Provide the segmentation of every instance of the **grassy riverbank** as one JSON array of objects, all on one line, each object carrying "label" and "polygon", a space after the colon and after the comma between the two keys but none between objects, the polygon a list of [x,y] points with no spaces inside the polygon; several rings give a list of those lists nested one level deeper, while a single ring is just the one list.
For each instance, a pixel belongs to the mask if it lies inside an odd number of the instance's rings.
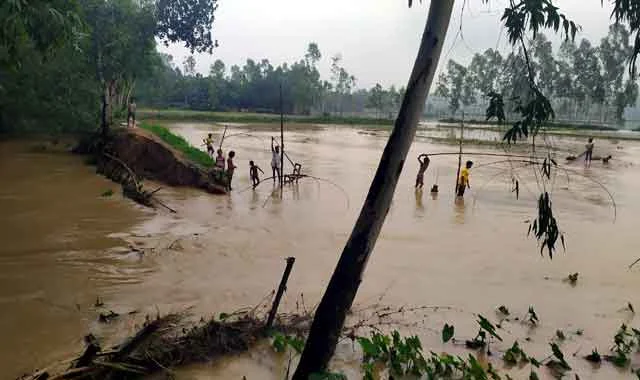
[{"label": "grassy riverbank", "polygon": [[[139,118],[144,119],[150,119],[160,121],[182,121],[227,123],[280,123],[280,115],[276,114],[251,113],[239,112],[211,112],[207,111],[173,110],[169,109],[165,110],[142,109],[138,111]],[[351,125],[369,125],[386,126],[391,127],[394,121],[389,119],[382,119],[366,117],[326,116],[318,116],[284,115],[285,122],[289,123],[326,124]]]},{"label": "grassy riverbank", "polygon": [[201,150],[190,145],[184,138],[173,133],[163,126],[152,124],[142,123],[140,127],[149,131],[174,148],[182,153],[190,160],[204,167],[208,167],[213,165],[213,159],[208,154]]}]

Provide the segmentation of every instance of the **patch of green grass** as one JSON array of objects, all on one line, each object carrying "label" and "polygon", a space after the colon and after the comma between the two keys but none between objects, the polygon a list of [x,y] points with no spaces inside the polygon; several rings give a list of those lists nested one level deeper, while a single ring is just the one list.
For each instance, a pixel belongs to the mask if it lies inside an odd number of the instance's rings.
[{"label": "patch of green grass", "polygon": [[[250,123],[280,123],[280,114],[233,112],[219,112],[166,109],[162,110],[148,109],[143,109],[138,111],[139,117],[145,119],[149,119],[161,121],[182,121],[221,122]],[[368,117],[322,116],[285,115],[285,122],[348,125],[382,125],[391,127],[395,121],[388,119],[381,119]]]},{"label": "patch of green grass", "polygon": [[174,148],[184,154],[186,158],[195,163],[205,167],[213,166],[213,159],[206,153],[192,146],[182,137],[171,132],[166,128],[159,125],[142,123],[140,127],[149,131]]}]

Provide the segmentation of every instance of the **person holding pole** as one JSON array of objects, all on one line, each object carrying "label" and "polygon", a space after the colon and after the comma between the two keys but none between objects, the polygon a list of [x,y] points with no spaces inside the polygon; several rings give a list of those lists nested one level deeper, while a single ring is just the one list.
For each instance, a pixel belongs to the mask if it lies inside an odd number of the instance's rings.
[{"label": "person holding pole", "polygon": [[470,175],[469,171],[473,165],[473,161],[467,161],[465,166],[466,167],[461,170],[460,175],[458,181],[457,192],[457,196],[460,197],[464,197],[464,195],[466,188],[470,188],[469,173]]},{"label": "person holding pole", "polygon": [[427,154],[422,154],[418,156],[419,165],[420,164],[418,172],[416,179],[415,188],[418,189],[422,189],[422,188],[424,184],[424,174],[428,167],[430,162],[430,160]]},{"label": "person holding pole", "polygon": [[274,145],[275,139],[273,136],[271,141],[272,159],[271,164],[274,184],[277,178],[280,182],[281,174],[281,165],[280,146]]}]

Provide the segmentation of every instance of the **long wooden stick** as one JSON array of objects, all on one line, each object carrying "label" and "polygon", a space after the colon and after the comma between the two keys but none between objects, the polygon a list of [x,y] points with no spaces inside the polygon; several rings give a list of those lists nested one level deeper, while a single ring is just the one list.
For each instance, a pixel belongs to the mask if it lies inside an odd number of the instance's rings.
[{"label": "long wooden stick", "polygon": [[459,146],[458,163],[456,178],[456,185],[454,190],[454,194],[457,194],[459,185],[459,180],[461,168],[462,160],[462,152],[464,125],[464,111],[462,111],[462,116],[460,134]]},{"label": "long wooden stick", "polygon": [[219,146],[219,149],[222,149],[222,146],[226,135],[227,129],[228,128],[225,124],[225,127],[222,138],[221,139]]},{"label": "long wooden stick", "polygon": [[292,380],[307,380],[311,374],[324,371],[333,355],[348,312],[351,307],[359,287],[368,261],[373,250],[388,212],[409,150],[413,141],[438,64],[452,12],[454,0],[440,0],[430,2],[430,9],[418,53],[394,127],[383,153],[363,206],[315,314],[308,338],[297,368]]},{"label": "long wooden stick", "polygon": [[[285,153],[284,146],[284,121],[283,100],[282,87],[282,83],[280,83],[280,127],[281,134],[280,153],[280,159],[281,163],[280,170],[280,186],[282,190],[284,182],[283,183],[284,177],[284,151]],[[282,198],[282,192],[281,195]]]},{"label": "long wooden stick", "polygon": [[286,267],[280,282],[277,293],[268,316],[268,318],[265,327],[268,329],[272,327],[282,296],[286,289],[287,282],[293,266],[295,262],[295,257],[288,257],[286,260]]}]

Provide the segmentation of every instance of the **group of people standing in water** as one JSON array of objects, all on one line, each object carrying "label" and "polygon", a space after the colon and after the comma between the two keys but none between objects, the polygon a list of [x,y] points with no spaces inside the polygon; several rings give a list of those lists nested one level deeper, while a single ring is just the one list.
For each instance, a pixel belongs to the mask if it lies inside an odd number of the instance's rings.
[{"label": "group of people standing in water", "polygon": [[[467,161],[464,168],[461,169],[458,178],[456,188],[456,193],[457,197],[464,197],[465,192],[467,188],[470,188],[470,170],[473,165],[473,161]],[[423,187],[424,183],[424,175],[430,163],[430,160],[427,154],[422,154],[418,156],[419,167],[417,175],[415,184],[415,188],[417,191],[421,191]],[[437,193],[438,189],[437,185],[434,185],[431,190],[432,193]]]},{"label": "group of people standing in water", "polygon": [[[232,191],[231,185],[235,171],[237,167],[234,163],[235,155],[235,151],[231,150],[226,158],[221,147],[216,150],[214,146],[213,134],[209,133],[205,139],[203,139],[203,144],[206,146],[207,152],[214,160],[214,164],[211,170],[211,175],[220,181],[226,183],[227,191]],[[271,143],[271,151],[272,155],[271,164],[273,175],[273,181],[279,180],[281,176],[281,160],[280,147],[275,142],[275,140],[272,136]],[[249,160],[249,173],[250,179],[254,188],[260,183],[260,173],[264,174],[264,172],[253,160]]]},{"label": "group of people standing in water", "polygon": [[[470,170],[473,165],[473,161],[466,161],[465,167],[462,168],[459,173],[456,185],[456,196],[460,198],[464,197],[466,189],[470,189]],[[419,168],[416,178],[415,187],[416,191],[421,191],[424,184],[424,175],[430,163],[429,155],[425,154],[421,154],[418,156]],[[580,156],[571,156],[567,157],[567,161],[574,161],[579,157],[584,155],[584,161],[585,167],[590,167],[593,157],[594,145],[594,140],[591,136],[585,146],[585,150]],[[603,164],[608,164],[612,157],[613,156],[609,155],[602,158]],[[438,191],[437,184],[432,187],[431,192],[436,194]]]}]

